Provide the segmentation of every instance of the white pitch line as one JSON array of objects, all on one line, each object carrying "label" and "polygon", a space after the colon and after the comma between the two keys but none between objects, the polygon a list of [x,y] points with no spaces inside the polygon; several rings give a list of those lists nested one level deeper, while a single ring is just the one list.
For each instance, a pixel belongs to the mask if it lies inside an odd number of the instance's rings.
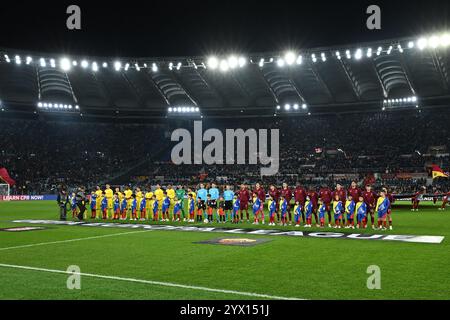
[{"label": "white pitch line", "polygon": [[0,251],[15,249],[25,248],[39,246],[49,245],[53,244],[66,243],[79,241],[95,239],[110,237],[115,236],[126,235],[151,231],[152,230],[143,230],[141,231],[123,232],[119,233],[109,234],[105,235],[88,237],[72,239],[56,241],[38,243],[8,247],[0,248]]},{"label": "white pitch line", "polygon": [[96,274],[82,273],[77,273],[69,272],[62,270],[57,270],[42,268],[27,266],[4,264],[0,263],[0,267],[19,269],[29,270],[53,273],[73,275],[77,275],[89,277],[130,282],[154,285],[161,286],[181,288],[195,290],[230,294],[263,298],[281,300],[306,300],[301,298],[287,297],[275,296],[271,295],[237,291],[231,290],[219,289],[188,285],[166,282],[155,281],[139,279],[118,277],[116,276],[109,276]]}]

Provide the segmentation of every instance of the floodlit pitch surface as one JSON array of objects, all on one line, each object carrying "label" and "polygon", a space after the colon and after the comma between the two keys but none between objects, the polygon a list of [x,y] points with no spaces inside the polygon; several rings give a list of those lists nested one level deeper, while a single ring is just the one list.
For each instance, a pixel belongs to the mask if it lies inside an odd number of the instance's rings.
[{"label": "floodlit pitch surface", "polygon": [[[0,232],[0,299],[266,299],[294,298],[305,299],[450,299],[450,209],[440,211],[429,202],[418,213],[409,211],[409,202],[403,206],[396,206],[393,211],[394,231],[372,231],[368,229],[363,233],[371,233],[445,236],[440,244],[332,239],[305,237],[270,237],[270,241],[251,246],[234,246],[201,244],[197,242],[232,236],[221,233],[143,230],[139,229],[46,225],[44,230],[13,232]],[[33,201],[27,202],[0,202],[0,229],[36,224],[12,223],[17,219],[56,219],[58,210],[55,202]],[[381,268],[381,290],[368,290],[367,285],[367,267],[375,264]],[[79,265],[81,274],[81,290],[67,290],[68,274],[63,273],[71,265]],[[241,237],[267,239],[267,235],[259,236],[246,234]],[[305,228],[277,228],[304,231]],[[244,223],[242,227],[257,228],[253,225]],[[342,228],[339,232],[354,232]],[[336,231],[328,228],[322,231]]]}]

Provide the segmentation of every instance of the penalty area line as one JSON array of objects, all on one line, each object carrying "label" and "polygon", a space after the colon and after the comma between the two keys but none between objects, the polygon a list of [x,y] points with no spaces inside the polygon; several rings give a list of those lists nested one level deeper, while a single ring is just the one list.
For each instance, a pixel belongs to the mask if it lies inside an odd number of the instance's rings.
[{"label": "penalty area line", "polygon": [[104,235],[80,238],[64,240],[47,242],[38,243],[8,247],[0,248],[0,251],[10,250],[14,249],[27,248],[31,247],[48,245],[55,244],[66,243],[75,242],[79,241],[96,239],[110,237],[116,236],[133,234],[147,232],[152,230],[143,230],[141,231],[122,232]]},{"label": "penalty area line", "polygon": [[97,274],[83,273],[75,273],[62,270],[58,270],[34,267],[29,266],[25,266],[6,264],[1,264],[0,262],[0,267],[17,269],[37,271],[51,273],[74,275],[111,280],[121,281],[145,284],[160,286],[171,287],[202,291],[237,295],[278,300],[306,300],[300,298],[276,296],[272,295],[238,291],[232,290],[210,288],[206,287],[180,284],[167,282],[154,281],[141,279],[119,277],[117,276],[109,276]]}]

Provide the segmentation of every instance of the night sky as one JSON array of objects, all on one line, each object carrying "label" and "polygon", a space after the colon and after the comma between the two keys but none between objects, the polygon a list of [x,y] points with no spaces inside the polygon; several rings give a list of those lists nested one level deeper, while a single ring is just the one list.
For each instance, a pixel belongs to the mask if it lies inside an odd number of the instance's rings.
[{"label": "night sky", "polygon": [[[217,1],[213,0],[171,1],[75,1],[22,1],[16,0],[0,3],[0,47],[54,53],[120,57],[127,56],[180,56],[234,53],[249,53],[345,44],[399,37],[419,36],[424,33],[449,30],[450,18],[450,1],[342,1],[287,1],[281,0],[267,1],[239,0]],[[66,27],[66,7],[71,4],[80,5],[82,13],[82,31],[69,31]],[[382,30],[373,31],[366,29],[366,9],[371,3],[381,6],[382,20]]]}]

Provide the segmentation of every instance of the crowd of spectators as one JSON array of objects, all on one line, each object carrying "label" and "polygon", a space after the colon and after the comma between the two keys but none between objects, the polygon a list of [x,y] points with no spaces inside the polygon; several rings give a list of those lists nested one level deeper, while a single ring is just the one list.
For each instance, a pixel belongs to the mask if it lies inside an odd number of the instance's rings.
[{"label": "crowd of spectators", "polygon": [[280,167],[278,175],[260,177],[261,165],[174,165],[171,161],[171,150],[175,143],[170,141],[170,132],[181,125],[192,132],[192,122],[181,123],[168,121],[164,124],[130,124],[54,121],[11,119],[0,119],[0,166],[6,167],[17,182],[14,193],[50,193],[60,183],[89,186],[114,180],[122,184],[145,180],[149,183],[161,180],[183,183],[195,183],[199,181],[226,181],[230,183],[252,183],[261,180],[265,183],[279,184],[285,182],[292,184],[300,180],[306,185],[334,184],[339,181],[347,182],[346,174],[359,181],[372,174],[392,174],[389,179],[377,178],[379,183],[386,183],[401,191],[409,191],[427,183],[426,177],[401,179],[395,176],[400,173],[426,173],[426,167],[435,162],[447,169],[450,149],[450,112],[435,110],[421,112],[391,112],[344,114],[317,116],[260,118],[243,119],[203,119],[203,131],[209,128],[226,129],[280,129],[279,159]]}]

